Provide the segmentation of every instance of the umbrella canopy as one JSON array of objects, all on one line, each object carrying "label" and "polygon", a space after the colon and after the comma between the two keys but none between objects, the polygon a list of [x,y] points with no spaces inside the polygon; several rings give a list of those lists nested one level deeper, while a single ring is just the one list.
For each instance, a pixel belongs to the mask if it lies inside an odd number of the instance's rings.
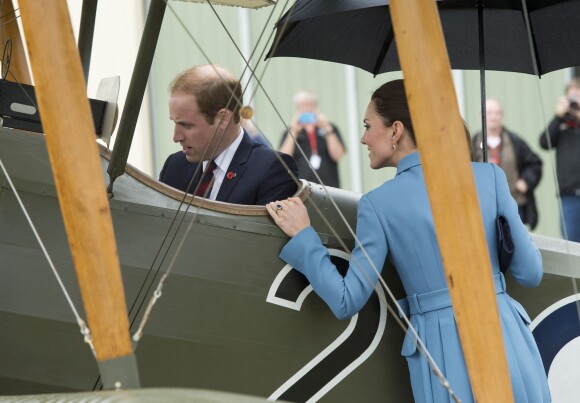
[{"label": "umbrella canopy", "polygon": [[[437,3],[452,68],[508,71],[540,75],[563,68],[580,65],[580,52],[570,51],[580,48],[580,37],[577,33],[577,22],[580,15],[580,0],[438,0]],[[355,66],[374,74],[400,70],[387,0],[297,0],[293,7],[278,21],[276,37],[267,57],[290,56],[336,62]]]}]

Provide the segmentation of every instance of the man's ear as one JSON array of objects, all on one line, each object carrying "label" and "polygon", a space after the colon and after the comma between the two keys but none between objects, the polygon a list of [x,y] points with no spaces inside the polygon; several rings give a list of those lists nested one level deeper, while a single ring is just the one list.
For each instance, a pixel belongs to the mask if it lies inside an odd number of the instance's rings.
[{"label": "man's ear", "polygon": [[219,125],[221,129],[226,130],[224,129],[228,126],[229,122],[233,115],[233,112],[227,109],[223,108],[217,112],[215,119],[215,123]]}]

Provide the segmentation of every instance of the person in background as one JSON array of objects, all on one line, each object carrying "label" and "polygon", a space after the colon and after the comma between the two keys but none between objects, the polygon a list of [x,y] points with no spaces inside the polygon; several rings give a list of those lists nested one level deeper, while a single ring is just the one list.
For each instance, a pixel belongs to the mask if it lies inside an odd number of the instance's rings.
[{"label": "person in background", "polygon": [[[291,238],[281,251],[280,258],[307,277],[314,290],[328,305],[337,318],[345,319],[357,314],[367,302],[378,280],[378,275],[373,266],[381,271],[387,259],[395,266],[408,297],[399,301],[400,308],[410,317],[410,321],[457,396],[465,403],[474,401],[436,235],[422,167],[418,152],[403,81],[397,80],[383,85],[373,93],[364,118],[365,131],[360,142],[369,149],[370,168],[398,167],[396,176],[360,198],[356,228],[357,239],[346,275],[342,276],[330,259],[329,252],[311,225],[307,211],[301,199],[295,197],[267,204],[266,208],[278,226]],[[525,286],[533,287],[539,284],[543,274],[541,257],[519,216],[517,205],[510,194],[505,174],[497,165],[473,162],[472,166],[492,267],[492,272],[505,349],[515,402],[550,402],[550,395],[545,371],[536,343],[528,327],[530,320],[523,307],[506,293],[505,281],[499,267],[496,232],[496,218],[500,213],[509,220],[516,253],[509,268],[515,281]],[[407,359],[415,402],[450,402],[449,393],[441,384],[418,349],[414,334],[408,331],[401,352]]]},{"label": "person in background", "polygon": [[269,148],[273,148],[268,140],[258,129],[254,123],[252,119],[254,114],[252,106],[243,106],[240,112],[241,118],[241,125],[244,130],[251,136],[253,140]]},{"label": "person in background", "polygon": [[173,141],[180,144],[182,150],[171,155],[167,159],[160,174],[161,181],[175,188],[214,200],[238,204],[255,205],[264,205],[272,200],[288,197],[296,193],[298,172],[295,161],[289,155],[278,153],[254,141],[241,126],[240,107],[239,102],[242,98],[240,81],[224,68],[212,64],[193,67],[179,74],[170,85],[169,116],[175,125]]},{"label": "person in background", "polygon": [[[496,99],[487,99],[486,104],[487,147],[488,161],[500,166],[506,175],[511,194],[518,204],[518,212],[524,224],[528,224],[532,231],[538,224],[538,213],[534,195],[534,191],[540,181],[542,174],[542,161],[538,155],[534,153],[527,143],[515,133],[507,129],[503,124],[504,115],[501,104]],[[472,137],[472,144],[475,161],[483,162],[483,147],[481,131]]]},{"label": "person in background", "polygon": [[[339,187],[340,183],[337,163],[345,153],[345,148],[339,132],[338,128],[327,120],[326,116],[320,113],[316,94],[309,91],[298,91],[294,97],[295,113],[289,127],[290,130],[283,135],[279,151],[293,156],[296,160],[301,178],[317,183],[319,182],[312,170],[313,168],[326,186]],[[293,136],[306,157],[297,148]]]},{"label": "person in background", "polygon": [[557,102],[554,116],[548,126],[547,131],[540,134],[539,143],[544,150],[556,150],[556,163],[558,187],[562,205],[562,232],[565,238],[571,241],[580,242],[580,78],[575,78],[568,83],[565,89],[565,95],[560,97]]}]

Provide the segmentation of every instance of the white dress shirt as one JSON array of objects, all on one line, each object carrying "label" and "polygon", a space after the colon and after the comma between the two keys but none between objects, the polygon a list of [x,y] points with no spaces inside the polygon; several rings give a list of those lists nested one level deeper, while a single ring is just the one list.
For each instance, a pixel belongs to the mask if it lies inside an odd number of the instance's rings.
[{"label": "white dress shirt", "polygon": [[[216,167],[214,170],[214,182],[208,198],[212,200],[216,200],[217,195],[222,184],[230,164],[244,136],[244,131],[240,126],[240,132],[236,139],[224,150],[215,159]],[[205,172],[208,161],[203,161],[203,168]]]}]

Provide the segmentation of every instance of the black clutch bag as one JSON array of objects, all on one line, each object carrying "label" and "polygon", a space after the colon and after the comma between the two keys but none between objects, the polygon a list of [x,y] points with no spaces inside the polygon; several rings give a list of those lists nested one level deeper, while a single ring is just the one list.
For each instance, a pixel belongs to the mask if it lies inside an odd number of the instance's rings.
[{"label": "black clutch bag", "polygon": [[507,219],[503,215],[499,215],[496,220],[497,234],[497,240],[499,264],[501,272],[505,274],[512,260],[515,249],[509,223]]}]

